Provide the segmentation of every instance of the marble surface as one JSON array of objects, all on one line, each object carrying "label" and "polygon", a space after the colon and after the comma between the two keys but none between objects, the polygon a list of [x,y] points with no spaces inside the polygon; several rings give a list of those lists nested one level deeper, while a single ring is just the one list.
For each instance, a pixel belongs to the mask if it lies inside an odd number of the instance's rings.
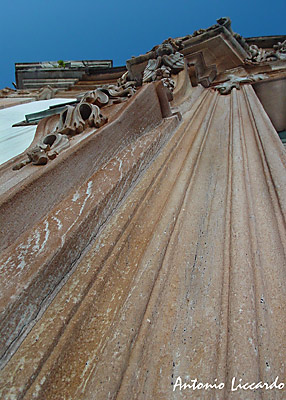
[{"label": "marble surface", "polygon": [[17,127],[12,127],[12,125],[25,119],[25,115],[27,114],[44,110],[48,108],[52,105],[64,103],[71,100],[69,99],[52,99],[48,100],[35,101],[27,104],[23,104],[1,110],[0,111],[0,164],[4,163],[10,159],[23,152],[31,143],[34,137],[37,127],[36,125]]}]

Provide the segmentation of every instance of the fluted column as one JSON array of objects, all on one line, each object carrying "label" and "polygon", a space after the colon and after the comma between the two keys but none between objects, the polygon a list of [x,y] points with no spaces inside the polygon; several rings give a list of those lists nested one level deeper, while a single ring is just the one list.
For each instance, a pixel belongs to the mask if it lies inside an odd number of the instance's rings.
[{"label": "fluted column", "polygon": [[[285,359],[286,294],[285,285],[285,165],[286,157],[281,143],[251,86],[244,86],[239,92],[235,88],[229,96],[223,96],[205,89],[184,113],[181,125],[142,175],[140,181],[104,226],[68,280],[2,372],[7,397],[49,399],[63,398],[80,399],[211,399],[282,399],[286,390],[231,390],[232,379],[236,377],[236,383],[273,382],[278,375],[280,382],[286,382],[284,365]],[[203,383],[225,383],[222,389],[197,390],[173,388],[179,378],[189,385],[194,378]]]}]

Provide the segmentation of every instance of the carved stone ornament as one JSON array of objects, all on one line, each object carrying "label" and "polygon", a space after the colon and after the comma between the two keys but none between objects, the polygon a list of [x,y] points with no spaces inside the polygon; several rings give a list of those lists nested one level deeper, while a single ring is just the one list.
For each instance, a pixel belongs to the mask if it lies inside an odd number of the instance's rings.
[{"label": "carved stone ornament", "polygon": [[280,42],[276,45],[273,46],[273,50],[267,50],[260,48],[256,45],[253,45],[249,46],[248,53],[249,55],[245,61],[248,64],[257,64],[274,61],[281,60],[286,60],[286,39],[283,43]]},{"label": "carved stone ornament", "polygon": [[183,54],[174,51],[174,49],[171,43],[167,41],[157,47],[155,51],[155,58],[149,60],[147,65],[143,73],[143,78],[142,82],[145,83],[154,81],[158,80],[162,80],[164,85],[168,87],[169,89],[173,89],[173,82],[171,79],[171,74],[176,74],[184,69],[184,58]]},{"label": "carved stone ornament", "polygon": [[120,86],[116,85],[108,85],[101,88],[99,89],[103,92],[107,94],[111,99],[126,97],[126,98],[130,97],[135,93],[134,82],[130,81]]},{"label": "carved stone ornament", "polygon": [[65,110],[61,112],[59,122],[56,129],[56,132],[72,136],[78,134],[82,132],[88,127],[94,127],[99,128],[107,122],[107,118],[102,115],[98,106],[85,102],[81,102],[75,107],[71,106],[67,106]]},{"label": "carved stone ornament", "polygon": [[105,85],[94,90],[88,92],[83,95],[81,102],[85,102],[87,103],[96,105],[101,108],[107,105],[110,105],[115,103],[119,103],[126,100],[130,97],[136,92],[135,85],[135,81],[127,81],[129,73],[125,72],[122,77],[118,79],[118,84]]},{"label": "carved stone ornament", "polygon": [[258,74],[254,75],[249,75],[245,77],[241,77],[234,75],[228,75],[228,80],[225,82],[221,84],[214,86],[214,88],[224,95],[229,94],[232,90],[233,88],[240,89],[240,84],[251,83],[252,83],[256,82],[260,80],[266,79],[269,77],[265,74]]},{"label": "carved stone ornament", "polygon": [[27,154],[27,158],[23,160],[19,163],[14,166],[12,170],[18,170],[30,163],[34,165],[43,165],[47,164],[48,160],[54,159],[59,153],[61,151],[69,146],[69,140],[67,136],[59,133],[54,133],[47,135],[39,141],[40,142],[25,154]]},{"label": "carved stone ornament", "polygon": [[281,43],[282,42],[278,42],[278,44],[273,46],[275,53],[279,60],[286,60],[286,40]]},{"label": "carved stone ornament", "polygon": [[34,165],[45,165],[48,161],[54,159],[63,150],[69,146],[69,137],[83,132],[88,127],[92,127],[99,128],[107,122],[107,118],[102,115],[98,106],[85,102],[81,102],[74,107],[69,105],[65,110],[61,112],[58,124],[55,131],[41,138],[35,146],[26,153],[27,157],[19,163],[14,166],[12,170],[18,170],[31,162]]},{"label": "carved stone ornament", "polygon": [[125,73],[118,81],[117,85],[105,85],[93,91],[87,92],[82,98],[79,104],[72,106],[68,105],[60,114],[58,123],[54,132],[45,136],[32,149],[27,152],[27,158],[14,166],[12,170],[17,170],[30,163],[37,165],[46,165],[49,159],[53,159],[58,155],[60,151],[69,146],[69,137],[82,133],[86,128],[91,127],[99,128],[106,123],[108,119],[101,113],[100,108],[115,103],[121,102],[132,96],[136,90],[134,81],[128,81],[128,73]]},{"label": "carved stone ornament", "polygon": [[257,45],[250,45],[248,51],[248,56],[245,61],[248,64],[258,64],[264,62],[270,61],[274,61],[277,59],[276,56],[273,56],[274,52],[259,48]]},{"label": "carved stone ornament", "polygon": [[285,55],[286,53],[286,40],[284,41],[281,43],[282,42],[278,42],[278,44],[273,46],[273,47],[275,51],[280,53],[281,54]]}]

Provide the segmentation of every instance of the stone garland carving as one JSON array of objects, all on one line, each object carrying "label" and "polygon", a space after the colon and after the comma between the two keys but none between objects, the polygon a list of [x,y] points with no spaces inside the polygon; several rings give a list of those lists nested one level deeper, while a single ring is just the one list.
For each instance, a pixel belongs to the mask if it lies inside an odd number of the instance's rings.
[{"label": "stone garland carving", "polygon": [[258,64],[262,62],[273,61],[277,60],[277,58],[274,53],[273,51],[267,51],[264,49],[259,48],[257,45],[250,45],[248,51],[248,56],[245,61],[248,64]]},{"label": "stone garland carving", "polygon": [[131,81],[130,81],[120,85],[108,85],[100,88],[100,90],[108,95],[110,99],[114,100],[120,98],[121,100],[125,98],[125,99],[131,97],[135,92],[136,91],[135,86],[135,82]]},{"label": "stone garland carving", "polygon": [[265,74],[255,74],[257,75],[252,74],[254,75],[249,75],[245,77],[239,77],[235,75],[228,75],[228,79],[225,83],[220,84],[213,87],[220,92],[220,94],[226,95],[230,93],[233,88],[240,89],[240,84],[243,83],[252,83],[256,82],[260,80],[266,79],[269,77]]}]

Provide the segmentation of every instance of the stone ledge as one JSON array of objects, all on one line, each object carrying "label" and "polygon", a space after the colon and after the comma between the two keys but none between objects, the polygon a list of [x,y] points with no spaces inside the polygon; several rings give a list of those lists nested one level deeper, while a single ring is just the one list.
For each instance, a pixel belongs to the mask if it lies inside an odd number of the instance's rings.
[{"label": "stone ledge", "polygon": [[[159,124],[162,120],[161,102],[159,98],[158,89],[152,84],[144,87],[137,93],[116,120],[95,131],[95,133],[84,138],[78,143],[67,150],[54,160],[45,166],[28,166],[19,171],[15,171],[13,176],[24,175],[22,180],[17,176],[18,183],[1,195],[0,200],[1,226],[3,227],[0,234],[0,251],[9,246],[24,232],[30,228],[46,214],[67,195],[69,191],[86,180],[97,170],[111,159],[120,150]],[[2,168],[4,172],[11,163],[7,162]],[[32,169],[31,174],[27,176],[28,168]]]},{"label": "stone ledge", "polygon": [[[14,342],[19,341],[24,334],[32,320],[37,316],[43,304],[79,258],[86,247],[102,226],[138,178],[170,136],[179,122],[178,117],[174,116],[165,120],[151,132],[144,134],[121,150],[100,169],[96,172],[79,188],[73,192],[30,229],[23,233],[2,255],[2,268],[3,286],[1,290],[2,297],[0,304],[2,309],[1,336],[2,343],[1,347],[4,351]],[[61,219],[61,210],[65,210],[65,217]]]}]

